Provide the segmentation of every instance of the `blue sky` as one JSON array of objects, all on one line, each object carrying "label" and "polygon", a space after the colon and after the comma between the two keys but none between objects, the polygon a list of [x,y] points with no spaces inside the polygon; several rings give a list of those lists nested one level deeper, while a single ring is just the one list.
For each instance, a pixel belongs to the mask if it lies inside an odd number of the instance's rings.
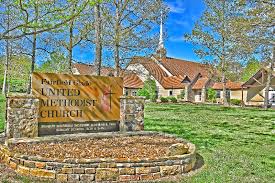
[{"label": "blue sky", "polygon": [[187,60],[196,61],[200,60],[195,54],[193,50],[194,46],[188,42],[184,41],[183,36],[186,33],[191,33],[193,27],[195,22],[199,19],[203,12],[205,7],[204,6],[203,0],[165,0],[165,3],[170,7],[170,13],[168,19],[165,26],[167,33],[167,38],[165,44],[168,54],[168,56]]},{"label": "blue sky", "polygon": [[[167,55],[170,57],[178,58],[193,61],[201,61],[195,54],[193,50],[194,46],[191,44],[184,41],[183,36],[186,33],[191,33],[193,27],[195,22],[199,19],[203,12],[205,7],[204,6],[203,0],[163,0],[168,6],[170,8],[170,12],[167,20],[165,23],[165,30],[167,35],[167,39],[165,41],[165,46],[167,50]],[[84,48],[77,47],[74,52],[73,56],[75,60],[83,62],[90,63],[94,60],[94,52],[93,48],[88,48],[82,49]],[[106,57],[102,59],[106,62]]]}]

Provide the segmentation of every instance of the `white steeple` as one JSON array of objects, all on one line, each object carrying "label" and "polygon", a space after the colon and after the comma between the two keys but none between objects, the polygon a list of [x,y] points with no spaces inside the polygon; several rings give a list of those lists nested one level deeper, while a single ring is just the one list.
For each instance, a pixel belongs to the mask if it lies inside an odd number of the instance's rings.
[{"label": "white steeple", "polygon": [[161,16],[160,29],[160,33],[159,42],[157,50],[157,56],[160,58],[166,57],[166,50],[164,46],[163,33],[163,12],[161,9]]},{"label": "white steeple", "polygon": [[160,31],[160,35],[158,49],[159,50],[162,48],[164,48],[163,33],[163,13],[161,9],[161,16]]}]

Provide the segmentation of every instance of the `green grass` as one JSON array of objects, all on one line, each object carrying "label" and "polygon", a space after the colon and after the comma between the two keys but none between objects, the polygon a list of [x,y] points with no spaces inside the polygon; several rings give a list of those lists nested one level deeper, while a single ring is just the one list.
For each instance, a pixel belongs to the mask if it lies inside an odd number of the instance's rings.
[{"label": "green grass", "polygon": [[176,135],[190,141],[196,145],[198,153],[204,158],[205,164],[204,168],[195,175],[191,177],[184,178],[180,182],[193,182],[197,183],[220,182],[258,182],[275,182],[275,129],[275,111],[265,111],[257,109],[226,108],[219,106],[180,104],[150,104],[146,106],[145,121],[145,126],[146,130],[155,131],[160,131]]},{"label": "green grass", "polygon": [[[180,182],[189,182],[200,183],[217,182],[221,183],[226,182],[242,183],[247,182],[253,182],[257,183],[264,182],[275,182],[275,111],[265,111],[257,109],[226,108],[218,106],[197,105],[185,104],[147,104],[145,111],[145,126],[146,130],[155,131],[160,131],[176,135],[190,141],[196,145],[198,153],[204,158],[205,164],[204,168],[192,177],[186,177]],[[0,97],[0,132],[4,127],[5,105],[4,97]],[[23,182],[28,182],[26,177],[26,180],[18,179]]]},{"label": "green grass", "polygon": [[0,133],[4,131],[5,117],[5,108],[6,110],[5,102],[5,98],[4,96],[0,94]]}]

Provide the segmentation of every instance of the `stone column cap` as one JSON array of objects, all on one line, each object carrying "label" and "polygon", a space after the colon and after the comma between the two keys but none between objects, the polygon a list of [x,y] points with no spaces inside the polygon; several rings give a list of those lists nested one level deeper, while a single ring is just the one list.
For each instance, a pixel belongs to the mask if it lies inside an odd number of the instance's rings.
[{"label": "stone column cap", "polygon": [[9,94],[5,97],[8,98],[30,98],[37,99],[37,97],[32,94],[22,93],[18,94],[20,93],[16,93],[14,94]]}]

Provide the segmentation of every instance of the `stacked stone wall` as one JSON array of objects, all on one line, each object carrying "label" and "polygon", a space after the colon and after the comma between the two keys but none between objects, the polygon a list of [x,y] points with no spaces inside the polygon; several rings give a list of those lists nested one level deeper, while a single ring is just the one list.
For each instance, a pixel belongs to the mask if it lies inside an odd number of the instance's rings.
[{"label": "stacked stone wall", "polygon": [[120,131],[124,132],[129,131],[143,131],[144,129],[144,110],[145,98],[143,97],[138,97],[126,96],[122,96],[120,100]]},{"label": "stacked stone wall", "polygon": [[[189,142],[181,141],[188,146],[188,150],[187,154],[177,155],[155,158],[144,158],[142,159],[138,158],[134,159],[126,158],[117,158],[79,159],[70,158],[61,160],[59,159],[52,159],[35,156],[21,155],[12,153],[7,146],[0,146],[0,158],[11,168],[21,175],[52,179],[61,182],[76,182],[80,181],[84,182],[119,181],[141,181],[156,180],[167,176],[183,174],[189,172],[194,166],[196,161],[195,146]],[[144,132],[144,134],[138,134],[141,135],[149,135],[152,133]],[[21,140],[15,143],[22,143],[25,142]],[[28,143],[40,143],[36,140],[33,142]]]},{"label": "stacked stone wall", "polygon": [[6,137],[9,138],[21,138],[26,137],[30,138],[37,137],[38,135],[38,120],[39,104],[39,100],[31,95],[21,95],[17,96],[11,96],[7,97],[7,116],[6,133]]}]

